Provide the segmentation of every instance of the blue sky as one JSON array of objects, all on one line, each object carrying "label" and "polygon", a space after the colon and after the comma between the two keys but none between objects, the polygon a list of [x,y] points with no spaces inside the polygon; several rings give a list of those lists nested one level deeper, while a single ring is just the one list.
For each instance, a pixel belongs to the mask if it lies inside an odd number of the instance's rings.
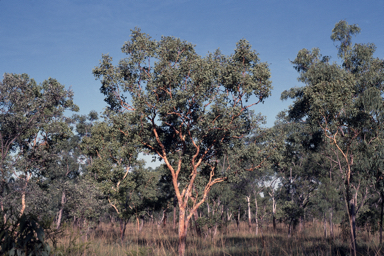
[{"label": "blue sky", "polygon": [[67,87],[71,87],[75,94],[75,101],[83,115],[91,110],[102,111],[105,106],[102,95],[99,91],[100,83],[93,78],[92,69],[97,66],[102,54],[108,53],[117,61],[125,56],[119,51],[123,43],[129,39],[130,29],[139,27],[154,38],[159,40],[162,35],[179,37],[196,45],[197,52],[204,56],[218,48],[225,54],[232,54],[237,41],[243,38],[247,39],[258,53],[261,61],[270,63],[273,87],[272,96],[266,100],[265,104],[254,107],[255,111],[267,116],[268,126],[272,126],[278,112],[287,108],[289,102],[280,101],[281,91],[300,85],[297,81],[297,74],[288,60],[294,59],[298,51],[303,48],[319,47],[324,55],[330,55],[336,60],[337,51],[330,37],[332,28],[340,20],[344,19],[351,24],[357,23],[362,30],[361,34],[354,38],[354,42],[363,43],[375,43],[377,47],[376,57],[384,58],[384,20],[382,16],[384,9],[384,1],[371,1],[337,0],[329,1],[311,0],[303,1],[291,0],[287,1],[261,0],[257,1],[223,0],[219,1],[157,0],[111,0],[107,1],[91,0],[0,0],[0,73],[27,73],[37,81],[41,82],[49,77],[55,78]]}]

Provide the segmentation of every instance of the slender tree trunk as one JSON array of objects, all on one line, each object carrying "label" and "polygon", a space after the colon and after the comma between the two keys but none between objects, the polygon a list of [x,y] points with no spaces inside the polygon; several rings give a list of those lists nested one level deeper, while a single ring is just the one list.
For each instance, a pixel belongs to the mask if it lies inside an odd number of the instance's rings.
[{"label": "slender tree trunk", "polygon": [[139,234],[142,230],[144,223],[144,217],[142,216],[136,216],[137,230],[137,231]]},{"label": "slender tree trunk", "polygon": [[248,214],[248,223],[249,231],[251,231],[251,207],[250,200],[250,196],[245,197],[247,198],[247,202]]},{"label": "slender tree trunk", "polygon": [[121,241],[124,241],[125,235],[126,226],[127,222],[125,220],[121,219],[119,220],[120,226],[119,224],[120,233],[120,237]]},{"label": "slender tree trunk", "polygon": [[27,175],[24,187],[22,190],[22,207],[20,212],[20,216],[22,216],[24,212],[26,207],[25,196],[26,196],[26,192],[29,180],[30,179],[30,175],[28,173]]},{"label": "slender tree trunk", "polygon": [[288,230],[288,237],[291,237],[292,231],[292,220],[290,220]]},{"label": "slender tree trunk", "polygon": [[350,188],[347,184],[346,193],[346,204],[348,215],[350,227],[350,243],[351,241],[350,250],[350,255],[356,256],[357,254],[356,249],[356,245],[355,226],[355,203],[355,199],[350,194]]},{"label": "slender tree trunk", "polygon": [[272,210],[273,226],[273,230],[276,231],[276,216],[275,218],[276,214],[276,202],[274,196],[272,199]]},{"label": "slender tree trunk", "polygon": [[384,203],[384,193],[381,193],[381,207],[380,222],[380,244],[382,244],[382,240],[383,226],[383,219]]},{"label": "slender tree trunk", "polygon": [[22,192],[22,198],[21,196],[22,202],[22,207],[20,212],[20,216],[22,216],[24,212],[26,207],[25,199],[25,195],[26,193],[24,189]]},{"label": "slender tree trunk", "polygon": [[62,192],[61,202],[60,209],[58,213],[58,216],[56,225],[56,229],[59,229],[60,228],[61,224],[62,215],[65,203],[66,198],[65,191],[64,189]]},{"label": "slender tree trunk", "polygon": [[324,233],[324,237],[327,238],[327,234],[326,221],[326,216],[324,211],[323,216],[323,221]]},{"label": "slender tree trunk", "polygon": [[240,226],[239,228],[240,222],[240,207],[239,205],[238,211],[238,215],[236,221],[238,231],[240,231]]},{"label": "slender tree trunk", "polygon": [[232,213],[228,213],[227,211],[227,220],[228,222],[231,221],[232,215]]},{"label": "slender tree trunk", "polygon": [[144,224],[144,217],[142,216],[140,216],[139,221],[139,227],[138,232],[140,233],[142,231]]},{"label": "slender tree trunk", "polygon": [[333,227],[333,207],[331,207],[330,216],[330,235],[333,239],[334,236]]},{"label": "slender tree trunk", "polygon": [[199,237],[201,237],[202,233],[198,224],[198,212],[196,211],[193,215],[194,219],[196,232]]},{"label": "slender tree trunk", "polygon": [[165,209],[163,212],[164,217],[163,215],[163,217],[162,226],[165,227],[166,227],[167,221],[167,215],[168,215]]},{"label": "slender tree trunk", "polygon": [[[331,201],[330,218],[330,235],[333,239],[334,236],[333,225],[333,208],[334,202],[333,197],[332,195]],[[332,173],[330,168],[329,174],[330,184],[332,184]]]},{"label": "slender tree trunk", "polygon": [[2,199],[0,202],[1,210],[3,213],[4,214],[3,217],[4,225],[7,221],[7,216],[5,212],[4,211],[4,207]]},{"label": "slender tree trunk", "polygon": [[258,207],[257,198],[255,195],[255,215],[256,231],[256,237],[258,234],[259,223],[258,218]]},{"label": "slender tree trunk", "polygon": [[299,232],[302,232],[304,228],[303,227],[304,225],[303,224],[304,220],[303,222],[303,216],[300,216],[299,221]]}]

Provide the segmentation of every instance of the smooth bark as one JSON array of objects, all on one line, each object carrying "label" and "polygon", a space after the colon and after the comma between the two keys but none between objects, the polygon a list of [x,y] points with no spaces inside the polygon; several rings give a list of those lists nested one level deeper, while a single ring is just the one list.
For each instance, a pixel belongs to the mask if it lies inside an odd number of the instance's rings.
[{"label": "smooth bark", "polygon": [[64,208],[66,197],[64,189],[62,192],[61,202],[60,209],[58,213],[57,221],[56,225],[56,229],[59,229],[61,225],[62,215]]},{"label": "smooth bark", "polygon": [[247,202],[248,218],[248,225],[250,232],[251,230],[251,207],[250,200],[250,196],[245,197],[247,198]]}]

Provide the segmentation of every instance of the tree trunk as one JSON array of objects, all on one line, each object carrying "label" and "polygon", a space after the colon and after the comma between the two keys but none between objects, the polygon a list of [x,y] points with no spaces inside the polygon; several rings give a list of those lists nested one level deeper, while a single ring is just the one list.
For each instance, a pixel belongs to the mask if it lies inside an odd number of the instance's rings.
[{"label": "tree trunk", "polygon": [[290,220],[288,230],[288,237],[291,237],[292,231],[292,220]]},{"label": "tree trunk", "polygon": [[232,213],[228,213],[227,211],[227,220],[228,222],[231,221]]},{"label": "tree trunk", "polygon": [[61,223],[62,215],[65,203],[66,196],[65,194],[65,190],[63,190],[62,193],[61,203],[59,213],[58,211],[58,216],[56,225],[56,229],[59,229],[61,225]]},{"label": "tree trunk", "polygon": [[303,227],[304,225],[303,224],[304,220],[303,222],[303,216],[300,216],[299,221],[299,232],[302,232],[304,228]]},{"label": "tree trunk", "polygon": [[139,234],[142,230],[144,223],[144,217],[142,216],[136,216],[137,230],[137,231]]},{"label": "tree trunk", "polygon": [[176,230],[176,225],[177,213],[176,213],[178,202],[176,195],[174,198],[173,207],[174,205],[173,212],[173,229]]},{"label": "tree trunk", "polygon": [[140,233],[142,231],[144,224],[144,217],[142,216],[141,215],[139,219],[139,223],[138,232]]},{"label": "tree trunk", "polygon": [[276,231],[276,216],[275,218],[276,214],[276,202],[274,196],[272,199],[272,209],[273,225],[273,230]]},{"label": "tree trunk", "polygon": [[24,189],[22,192],[22,198],[21,196],[22,202],[22,207],[20,212],[20,216],[22,216],[24,212],[26,207],[25,199],[25,195],[26,193]]},{"label": "tree trunk", "polygon": [[248,223],[249,231],[251,231],[251,207],[250,200],[250,196],[245,197],[247,198],[247,202],[248,214]]},{"label": "tree trunk", "polygon": [[257,198],[255,195],[255,215],[256,231],[256,237],[258,234],[259,223],[258,220],[258,207]]},{"label": "tree trunk", "polygon": [[238,231],[240,231],[240,226],[239,228],[240,220],[240,207],[239,205],[238,211],[238,215],[236,221]]},{"label": "tree trunk", "polygon": [[[350,248],[350,255],[355,256],[357,255],[356,248],[356,238],[355,231],[356,227],[355,225],[356,215],[355,208],[356,210],[355,198],[350,195],[350,189],[348,186],[346,189],[346,204],[348,215],[350,227],[350,243],[351,241]],[[357,193],[356,191],[356,195],[357,197]],[[357,203],[357,199],[356,197],[356,201]]]},{"label": "tree trunk", "polygon": [[121,219],[119,220],[120,226],[119,224],[120,233],[120,237],[121,241],[124,241],[125,235],[126,226],[127,222],[125,220]]},{"label": "tree trunk", "polygon": [[324,237],[327,238],[327,234],[326,221],[326,216],[324,211],[323,216],[323,221],[324,233]]},{"label": "tree trunk", "polygon": [[384,193],[381,193],[381,207],[380,222],[380,244],[382,244],[382,240],[383,226],[383,218],[384,202]]},{"label": "tree trunk", "polygon": [[7,216],[5,212],[4,211],[3,201],[1,200],[0,202],[1,210],[3,213],[4,214],[3,217],[4,225],[7,221]]},{"label": "tree trunk", "polygon": [[163,215],[163,219],[162,223],[163,227],[166,227],[167,221],[167,215],[168,215],[165,209],[163,212],[164,217]]},{"label": "tree trunk", "polygon": [[333,209],[331,206],[330,217],[330,235],[333,239],[334,236],[333,227]]},{"label": "tree trunk", "polygon": [[199,237],[201,237],[201,235],[202,233],[198,224],[198,213],[197,211],[193,214],[194,218],[196,232]]},{"label": "tree trunk", "polygon": [[184,207],[180,207],[180,204],[179,207],[179,241],[178,252],[179,256],[183,256],[185,255],[186,243],[187,230],[188,226],[188,221],[186,218],[186,210]]}]

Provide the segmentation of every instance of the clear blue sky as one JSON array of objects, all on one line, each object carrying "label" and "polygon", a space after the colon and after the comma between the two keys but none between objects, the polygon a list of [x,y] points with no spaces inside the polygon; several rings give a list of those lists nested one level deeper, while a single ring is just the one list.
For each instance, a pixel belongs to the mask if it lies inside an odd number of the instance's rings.
[{"label": "clear blue sky", "polygon": [[384,58],[384,1],[324,0],[289,1],[259,0],[247,1],[235,0],[205,1],[195,0],[116,0],[103,1],[95,0],[0,0],[0,73],[27,73],[37,81],[41,82],[49,77],[55,78],[67,87],[71,87],[75,94],[75,103],[79,105],[81,113],[85,114],[92,110],[101,111],[106,106],[99,91],[100,83],[93,78],[92,69],[97,66],[102,54],[108,53],[117,61],[125,56],[119,51],[123,43],[129,39],[130,30],[137,26],[157,40],[161,35],[178,37],[196,44],[197,53],[204,56],[218,48],[225,54],[231,54],[238,40],[244,38],[248,40],[259,54],[261,61],[270,63],[273,86],[272,96],[266,100],[265,104],[257,106],[255,110],[268,117],[268,126],[272,126],[277,113],[287,108],[289,102],[280,102],[280,95],[283,90],[300,85],[297,81],[297,74],[288,60],[294,59],[298,51],[303,48],[319,47],[324,55],[331,55],[335,61],[337,52],[330,38],[332,28],[339,20],[344,19],[350,24],[357,23],[362,30],[361,34],[352,40],[359,43],[375,43],[377,47],[376,57]]}]

